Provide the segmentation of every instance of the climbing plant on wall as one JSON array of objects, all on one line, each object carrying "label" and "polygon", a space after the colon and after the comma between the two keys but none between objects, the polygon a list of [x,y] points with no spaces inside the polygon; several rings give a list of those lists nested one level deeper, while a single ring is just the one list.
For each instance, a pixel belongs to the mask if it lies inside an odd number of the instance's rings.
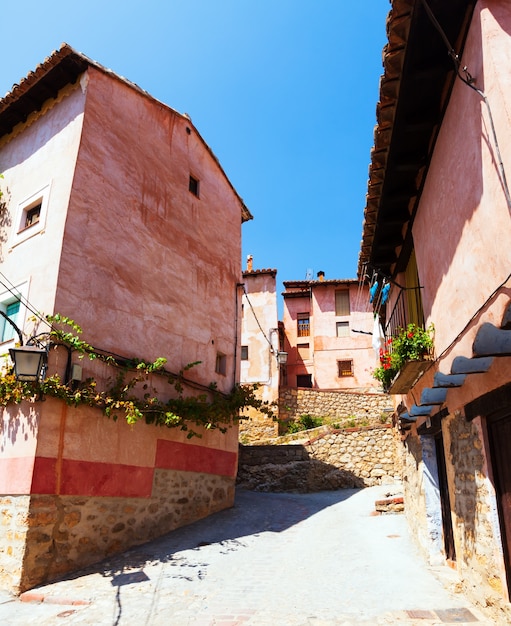
[{"label": "climbing plant on wall", "polygon": [[[112,367],[112,382],[106,389],[100,390],[97,381],[91,377],[77,384],[65,381],[56,373],[38,382],[26,382],[17,380],[11,367],[0,374],[0,405],[5,406],[27,400],[34,402],[47,397],[57,398],[73,406],[84,405],[100,409],[104,415],[115,420],[122,416],[130,425],[142,420],[148,423],[186,431],[189,438],[200,435],[196,428],[217,429],[225,433],[229,426],[237,422],[240,413],[244,408],[253,407],[273,417],[273,405],[259,399],[256,394],[257,385],[235,385],[229,394],[221,393],[214,382],[193,395],[185,394],[185,389],[199,386],[186,379],[185,372],[201,362],[190,363],[184,366],[180,372],[172,373],[165,369],[167,360],[161,357],[150,363],[139,359],[125,359],[97,349],[80,337],[83,329],[71,319],[58,314],[46,317],[50,330],[37,336],[47,335],[51,346],[62,345],[82,358],[99,359]],[[160,394],[168,398],[162,400],[152,383],[155,379],[163,383],[166,393]]]}]

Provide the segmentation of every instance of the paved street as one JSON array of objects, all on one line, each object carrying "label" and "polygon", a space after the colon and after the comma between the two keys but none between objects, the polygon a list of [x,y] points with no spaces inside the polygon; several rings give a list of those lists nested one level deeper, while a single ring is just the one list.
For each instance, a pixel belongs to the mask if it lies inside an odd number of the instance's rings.
[{"label": "paved street", "polygon": [[456,592],[454,572],[445,567],[434,569],[426,566],[410,538],[403,515],[373,516],[374,502],[395,488],[384,486],[358,490],[346,490],[308,494],[269,494],[238,491],[235,507],[132,550],[68,579],[33,590],[25,595],[25,601],[4,596],[0,598],[0,621],[1,625],[66,624],[161,626],[335,626],[357,624],[412,624],[426,626],[437,624],[493,624]]}]

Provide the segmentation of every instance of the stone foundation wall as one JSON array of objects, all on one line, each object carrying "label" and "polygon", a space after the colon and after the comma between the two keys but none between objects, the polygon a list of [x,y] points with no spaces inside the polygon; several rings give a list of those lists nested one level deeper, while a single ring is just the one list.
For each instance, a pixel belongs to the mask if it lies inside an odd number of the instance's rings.
[{"label": "stone foundation wall", "polygon": [[370,486],[383,483],[393,483],[399,476],[396,461],[397,447],[400,443],[395,430],[388,425],[375,427],[338,430],[331,430],[304,444],[249,446],[240,446],[238,483],[241,487],[261,491],[317,491],[327,489]]},{"label": "stone foundation wall", "polygon": [[346,391],[322,391],[311,389],[282,388],[280,393],[279,402],[279,419],[283,421],[296,419],[305,414],[317,417],[342,418],[351,417],[374,419],[380,417],[386,410],[392,412],[392,403],[387,395],[380,393],[365,393]]},{"label": "stone foundation wall", "polygon": [[[484,446],[479,418],[473,421],[467,421],[463,414],[456,416],[448,416],[444,427],[447,462],[451,467],[450,478],[453,482],[451,505],[455,513],[453,522],[458,569],[462,581],[473,597],[484,605],[497,606],[506,594],[506,582],[501,559],[495,548],[501,545],[501,539],[493,487],[488,476],[483,452]],[[507,604],[508,617],[511,617],[511,609]]]},{"label": "stone foundation wall", "polygon": [[[442,425],[456,555],[456,568],[462,586],[471,599],[485,607],[494,607],[505,613],[502,623],[508,623],[511,618],[511,609],[506,600],[506,583],[500,550],[501,542],[496,501],[492,484],[488,476],[485,455],[485,447],[480,418],[468,422],[463,413],[446,417]],[[413,533],[425,555],[434,564],[445,563],[441,507],[439,493],[432,497],[430,482],[438,480],[432,473],[437,466],[433,436],[418,436],[413,429],[404,441],[403,489],[406,506],[405,513]]]},{"label": "stone foundation wall", "polygon": [[0,572],[0,587],[15,592],[21,592],[54,579],[67,572],[78,569],[99,561],[111,554],[145,542],[184,525],[233,505],[234,499],[234,479],[195,472],[181,472],[157,469],[155,473],[152,498],[125,498],[40,495],[3,497],[0,501],[2,516],[0,539],[3,566]]}]

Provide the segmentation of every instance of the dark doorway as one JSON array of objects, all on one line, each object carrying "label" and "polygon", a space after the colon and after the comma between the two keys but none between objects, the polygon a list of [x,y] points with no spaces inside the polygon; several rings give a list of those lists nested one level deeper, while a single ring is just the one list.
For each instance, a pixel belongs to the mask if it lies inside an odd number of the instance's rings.
[{"label": "dark doorway", "polygon": [[435,445],[437,462],[442,519],[443,534],[445,555],[448,560],[456,561],[456,556],[452,523],[451,510],[447,478],[446,463],[442,433],[441,431],[435,435]]},{"label": "dark doorway", "polygon": [[511,409],[509,407],[489,417],[487,421],[490,450],[494,482],[496,492],[503,548],[503,552],[508,588],[511,589],[511,464],[509,460],[511,449]]}]

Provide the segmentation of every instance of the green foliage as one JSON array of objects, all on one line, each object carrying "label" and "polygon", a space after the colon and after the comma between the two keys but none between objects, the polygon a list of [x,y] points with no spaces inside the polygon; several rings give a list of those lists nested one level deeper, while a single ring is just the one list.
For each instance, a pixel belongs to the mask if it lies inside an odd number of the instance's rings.
[{"label": "green foliage", "polygon": [[294,433],[303,431],[315,428],[321,426],[324,422],[323,418],[319,417],[312,416],[308,414],[303,414],[295,421],[287,422],[287,433]]},{"label": "green foliage", "polygon": [[[187,431],[187,437],[200,436],[195,427],[201,427],[207,430],[218,429],[225,434],[229,426],[237,422],[241,409],[253,407],[273,417],[272,406],[256,397],[257,385],[236,385],[229,394],[223,394],[216,389],[216,384],[212,382],[202,394],[185,396],[184,392],[187,382],[183,373],[201,362],[188,363],[177,375],[165,371],[166,359],[161,357],[150,363],[136,359],[120,361],[112,356],[95,350],[92,345],[80,339],[81,329],[73,320],[57,314],[46,318],[51,327],[49,334],[52,342],[66,345],[73,351],[92,360],[98,358],[115,368],[114,382],[107,390],[99,391],[95,379],[89,378],[76,387],[67,384],[56,374],[40,382],[25,382],[17,381],[11,369],[0,375],[0,405],[4,406],[24,400],[35,400],[47,396],[60,399],[72,406],[86,405],[100,409],[107,417],[117,420],[120,415],[131,425],[143,419],[146,423]],[[155,375],[164,381],[173,397],[162,401],[149,383],[149,377]]]},{"label": "green foliage", "polygon": [[394,338],[386,340],[384,348],[381,348],[379,354],[380,362],[380,366],[374,369],[372,374],[375,379],[380,381],[385,389],[389,387],[392,381],[401,368],[407,361],[416,360],[421,360],[432,354],[434,343],[433,344],[434,328],[432,323],[426,330],[414,324],[409,324],[405,329],[400,329],[397,335]]}]

